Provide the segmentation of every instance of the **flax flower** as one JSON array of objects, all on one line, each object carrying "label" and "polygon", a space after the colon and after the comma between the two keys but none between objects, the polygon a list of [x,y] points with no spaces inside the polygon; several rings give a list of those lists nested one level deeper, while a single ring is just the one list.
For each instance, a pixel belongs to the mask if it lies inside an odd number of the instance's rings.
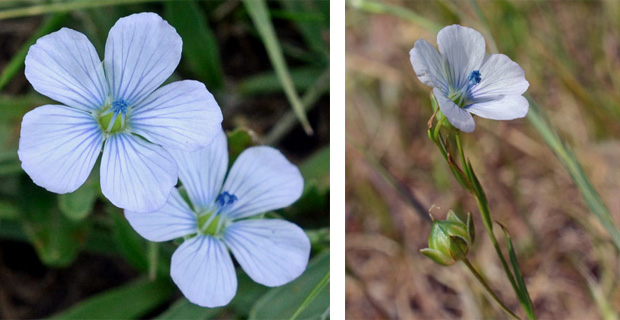
[{"label": "flax flower", "polygon": [[481,34],[473,29],[456,25],[443,28],[437,35],[437,42],[439,53],[430,43],[421,39],[417,41],[410,53],[410,59],[418,79],[423,83],[433,88],[433,93],[437,100],[440,109],[452,125],[464,132],[472,132],[476,126],[472,114],[485,118],[499,120],[509,120],[523,117],[527,114],[529,103],[522,95],[527,89],[529,84],[525,79],[523,69],[504,54],[485,55],[485,41]]},{"label": "flax flower", "polygon": [[182,40],[173,27],[155,13],[140,13],[119,19],[110,31],[105,47],[105,59],[101,61],[94,47],[84,34],[65,28],[40,38],[30,49],[25,60],[25,75],[36,91],[62,104],[45,105],[28,112],[23,118],[18,153],[23,168],[36,184],[56,193],[72,193],[86,181],[102,150],[100,177],[102,192],[116,206],[142,212],[153,211],[163,206],[178,180],[177,165],[167,150],[182,149],[191,151],[207,146],[221,129],[222,114],[215,100],[202,83],[190,80],[174,82],[160,87],[175,69],[181,58]]},{"label": "flax flower", "polygon": [[137,213],[126,210],[125,215],[132,227],[142,236],[151,241],[168,241],[182,236],[186,239],[173,254],[171,264],[171,277],[189,301],[201,306],[216,307],[228,304],[236,293],[237,285],[235,270],[228,250],[230,250],[244,271],[256,282],[270,287],[283,285],[297,278],[306,269],[310,251],[310,242],[303,230],[294,224],[280,219],[265,219],[258,216],[262,213],[288,206],[299,198],[303,189],[303,179],[298,169],[277,150],[266,146],[251,147],[241,153],[227,174],[228,156],[226,135],[222,132],[209,147],[195,152],[172,152],[173,156],[179,164],[181,181],[190,201],[189,205],[175,188],[164,208],[152,213]]}]

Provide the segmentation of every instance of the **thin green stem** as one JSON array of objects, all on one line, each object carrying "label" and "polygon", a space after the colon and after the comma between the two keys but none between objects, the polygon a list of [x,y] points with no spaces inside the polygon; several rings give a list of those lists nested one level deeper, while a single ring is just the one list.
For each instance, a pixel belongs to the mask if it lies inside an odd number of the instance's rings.
[{"label": "thin green stem", "polygon": [[521,319],[511,311],[508,308],[497,296],[490,287],[486,281],[475,269],[468,259],[467,258],[461,261],[463,261],[463,262],[482,285],[487,291],[490,295],[500,306],[504,311],[512,316],[516,319]]}]

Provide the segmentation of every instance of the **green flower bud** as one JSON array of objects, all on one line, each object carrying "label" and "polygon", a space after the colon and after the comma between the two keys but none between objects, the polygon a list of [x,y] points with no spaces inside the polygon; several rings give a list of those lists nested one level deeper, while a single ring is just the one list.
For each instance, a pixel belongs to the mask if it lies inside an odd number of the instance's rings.
[{"label": "green flower bud", "polygon": [[429,248],[421,249],[420,252],[430,258],[437,263],[446,266],[454,264],[455,262],[466,258],[475,238],[475,232],[471,213],[468,213],[466,224],[452,211],[450,211],[446,220],[440,221],[434,220],[429,239]]}]

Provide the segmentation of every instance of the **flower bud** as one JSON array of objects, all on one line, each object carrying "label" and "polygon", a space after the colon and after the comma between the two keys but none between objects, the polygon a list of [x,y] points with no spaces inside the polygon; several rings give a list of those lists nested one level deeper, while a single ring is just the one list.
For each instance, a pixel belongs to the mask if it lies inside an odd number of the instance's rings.
[{"label": "flower bud", "polygon": [[441,221],[433,220],[433,223],[429,239],[429,248],[421,249],[420,252],[430,258],[437,263],[446,266],[451,265],[460,260],[464,260],[467,256],[469,250],[472,245],[475,238],[475,232],[471,213],[468,213],[466,224],[452,211],[450,211],[446,220]]}]

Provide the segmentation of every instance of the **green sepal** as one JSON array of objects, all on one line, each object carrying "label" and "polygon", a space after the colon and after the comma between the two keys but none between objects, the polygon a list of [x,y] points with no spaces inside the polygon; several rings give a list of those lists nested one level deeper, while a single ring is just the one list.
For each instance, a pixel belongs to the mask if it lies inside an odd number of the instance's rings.
[{"label": "green sepal", "polygon": [[420,253],[426,256],[435,262],[441,265],[445,266],[449,266],[455,263],[457,261],[452,258],[452,257],[444,255],[444,254],[439,251],[433,249],[427,248],[423,248],[425,249],[420,249]]}]

